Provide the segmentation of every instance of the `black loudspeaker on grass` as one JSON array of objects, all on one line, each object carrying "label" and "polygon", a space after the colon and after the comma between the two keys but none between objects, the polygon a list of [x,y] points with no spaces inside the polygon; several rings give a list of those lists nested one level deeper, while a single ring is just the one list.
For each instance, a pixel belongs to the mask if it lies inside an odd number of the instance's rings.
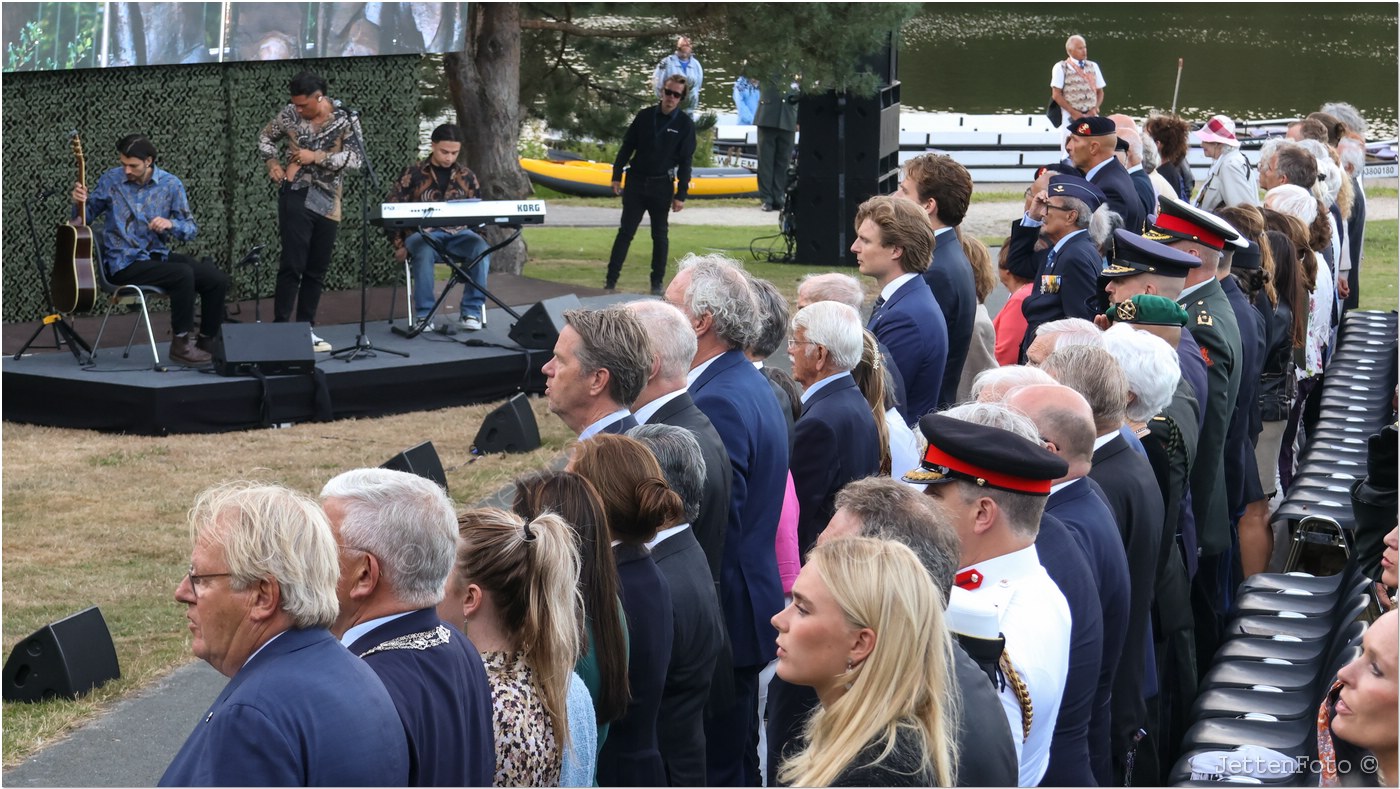
[{"label": "black loudspeaker on grass", "polygon": [[7,702],[35,702],[61,697],[75,699],[121,676],[115,648],[105,621],[97,607],[92,607],[45,626],[17,644],[13,649],[3,668],[3,700]]},{"label": "black loudspeaker on grass", "polygon": [[541,443],[537,422],[526,395],[518,393],[505,403],[488,414],[473,442],[472,451],[474,455],[493,453],[523,453],[539,448]]},{"label": "black loudspeaker on grass", "polygon": [[401,452],[381,465],[382,468],[412,473],[435,482],[446,491],[448,487],[444,469],[432,441],[427,441]]},{"label": "black loudspeaker on grass", "polygon": [[576,295],[569,294],[538,302],[522,315],[509,332],[509,338],[523,348],[535,350],[552,350],[565,324],[563,316],[565,311],[583,307]]},{"label": "black loudspeaker on grass", "polygon": [[223,323],[215,340],[212,353],[214,368],[219,375],[228,376],[253,375],[255,370],[265,375],[310,374],[315,367],[315,356],[312,344],[310,323]]}]

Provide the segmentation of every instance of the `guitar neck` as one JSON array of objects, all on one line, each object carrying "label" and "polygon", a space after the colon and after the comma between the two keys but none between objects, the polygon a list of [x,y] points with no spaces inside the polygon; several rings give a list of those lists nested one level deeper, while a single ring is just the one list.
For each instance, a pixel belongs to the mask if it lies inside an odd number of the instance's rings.
[{"label": "guitar neck", "polygon": [[[77,216],[74,224],[78,226],[84,226],[86,222],[86,199],[77,202]],[[85,166],[85,159],[80,155],[78,158],[78,181],[86,189]]]}]

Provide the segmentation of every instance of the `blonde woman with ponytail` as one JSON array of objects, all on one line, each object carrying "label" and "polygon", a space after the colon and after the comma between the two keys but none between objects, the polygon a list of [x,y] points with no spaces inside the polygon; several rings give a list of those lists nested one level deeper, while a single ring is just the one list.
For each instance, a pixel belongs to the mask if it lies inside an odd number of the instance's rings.
[{"label": "blonde woman with ponytail", "polygon": [[855,537],[822,543],[812,551],[794,586],[792,603],[772,620],[779,633],[777,674],[788,682],[814,687],[821,705],[806,725],[803,750],[788,758],[779,770],[779,781],[791,786],[953,786],[956,779],[957,696],[951,683],[952,644],[944,622],[942,597],[911,549],[893,541]]},{"label": "blonde woman with ponytail", "polygon": [[463,629],[482,655],[492,690],[496,761],[494,786],[559,786],[562,754],[569,745],[567,698],[582,633],[582,605],[578,590],[580,557],[570,527],[556,515],[544,514],[528,522],[509,511],[484,507],[460,515],[457,557],[438,616],[445,620],[463,623]]}]

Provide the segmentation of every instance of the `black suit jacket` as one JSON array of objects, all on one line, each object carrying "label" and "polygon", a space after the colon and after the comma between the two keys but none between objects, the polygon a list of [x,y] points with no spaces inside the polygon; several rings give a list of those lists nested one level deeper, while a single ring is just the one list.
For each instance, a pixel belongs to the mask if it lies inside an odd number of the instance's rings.
[{"label": "black suit jacket", "polygon": [[704,712],[719,655],[726,637],[722,616],[705,555],[689,527],[655,545],[652,556],[670,588],[674,617],[674,637],[658,721],[658,741],[670,786],[704,786],[706,778],[706,750]]},{"label": "black suit jacket", "polygon": [[972,336],[977,304],[975,285],[971,266],[958,239],[956,228],[938,234],[930,265],[923,276],[943,312],[948,338],[948,351],[937,406],[941,409],[956,403],[959,381]]},{"label": "black suit jacket", "polygon": [[1123,165],[1115,159],[1109,159],[1089,180],[1103,191],[1107,198],[1110,209],[1120,214],[1124,221],[1124,228],[1136,234],[1143,232],[1146,220],[1146,211],[1130,176]]},{"label": "black suit jacket", "polygon": [[1144,169],[1140,168],[1129,173],[1143,207],[1147,215],[1155,214],[1157,201],[1156,194],[1152,181]]},{"label": "black suit jacket", "polygon": [[799,557],[805,557],[834,513],[834,500],[838,491],[850,481],[879,473],[880,443],[872,410],[851,376],[845,375],[824,386],[809,399],[796,426],[796,438],[790,466],[799,507],[798,524]]},{"label": "black suit jacket", "polygon": [[650,418],[650,422],[681,427],[691,431],[699,443],[705,463],[705,480],[698,516],[692,524],[695,539],[703,550],[717,591],[720,583],[720,569],[729,514],[729,501],[733,474],[730,460],[720,436],[707,416],[697,408],[688,392],[682,393],[661,406]]}]

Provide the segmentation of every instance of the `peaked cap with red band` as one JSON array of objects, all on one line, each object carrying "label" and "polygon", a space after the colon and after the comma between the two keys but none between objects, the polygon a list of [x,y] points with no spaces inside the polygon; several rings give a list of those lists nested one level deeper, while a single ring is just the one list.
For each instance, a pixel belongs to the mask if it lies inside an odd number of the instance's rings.
[{"label": "peaked cap with red band", "polygon": [[1222,219],[1169,195],[1161,195],[1159,203],[1159,213],[1152,219],[1144,236],[1151,240],[1169,244],[1175,241],[1182,240],[1200,243],[1217,250],[1223,250],[1226,244],[1241,248],[1246,247],[1248,243],[1234,228]]},{"label": "peaked cap with red band", "polygon": [[965,421],[940,414],[929,414],[920,419],[919,426],[929,444],[919,468],[906,472],[902,478],[905,482],[928,485],[962,480],[978,486],[1034,495],[1048,495],[1053,481],[1065,475],[1069,469],[1066,461],[1038,445],[1006,430]]}]

